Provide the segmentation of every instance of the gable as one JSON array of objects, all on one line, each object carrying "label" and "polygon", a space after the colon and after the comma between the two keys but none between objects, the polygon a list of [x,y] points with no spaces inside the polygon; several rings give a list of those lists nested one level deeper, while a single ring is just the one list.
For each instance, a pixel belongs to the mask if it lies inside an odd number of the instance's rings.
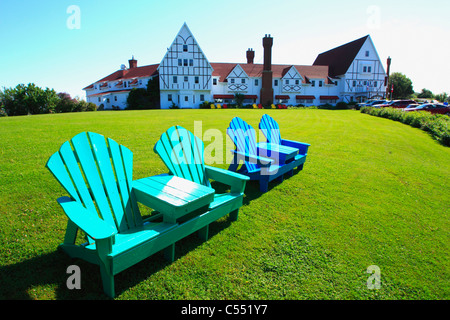
[{"label": "gable", "polygon": [[285,80],[298,80],[303,81],[303,78],[295,67],[296,66],[293,66],[286,68],[283,73],[282,79]]},{"label": "gable", "polygon": [[242,67],[238,64],[237,64],[229,74],[226,79],[227,79],[228,85],[228,89],[232,91],[244,91],[248,90],[249,82],[249,77]]},{"label": "gable", "polygon": [[185,22],[171,45],[168,49],[158,68],[160,76],[160,89],[183,89],[176,86],[174,86],[173,77],[180,75],[194,75],[200,78],[201,89],[209,90],[211,82],[212,67],[186,23]]}]

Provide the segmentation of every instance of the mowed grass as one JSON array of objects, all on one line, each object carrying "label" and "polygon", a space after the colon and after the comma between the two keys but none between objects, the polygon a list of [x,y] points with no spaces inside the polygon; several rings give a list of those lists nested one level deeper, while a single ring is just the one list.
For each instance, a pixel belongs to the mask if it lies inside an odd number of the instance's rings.
[{"label": "mowed grass", "polygon": [[[226,217],[211,225],[211,238],[204,243],[194,235],[176,243],[176,262],[169,263],[158,253],[116,276],[117,299],[446,299],[450,296],[449,234],[450,149],[439,144],[424,132],[400,123],[351,111],[305,110],[157,110],[153,111],[104,112],[0,118],[0,299],[107,299],[103,293],[98,267],[79,260],[72,260],[56,248],[63,240],[67,219],[55,200],[66,193],[45,167],[46,161],[63,143],[82,131],[93,131],[111,138],[134,151],[134,179],[167,172],[166,168],[152,149],[162,133],[171,126],[178,124],[194,132],[194,121],[202,121],[203,134],[209,129],[218,129],[225,139],[227,126],[234,116],[240,116],[256,129],[262,115],[267,112],[279,122],[283,138],[306,142],[312,144],[304,170],[280,183],[271,183],[269,192],[260,195],[257,183],[248,183],[238,222],[231,222]],[[81,290],[68,290],[66,269],[74,263],[81,268]],[[367,289],[367,267],[377,265],[381,271],[381,290]],[[204,140],[207,148],[215,139]],[[227,164],[213,164],[226,169]]]}]

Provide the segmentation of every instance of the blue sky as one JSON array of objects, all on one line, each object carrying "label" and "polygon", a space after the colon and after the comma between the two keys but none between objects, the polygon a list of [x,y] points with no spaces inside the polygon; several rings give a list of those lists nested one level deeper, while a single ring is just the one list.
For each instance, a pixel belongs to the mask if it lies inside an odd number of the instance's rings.
[{"label": "blue sky", "polygon": [[[118,1],[114,0],[0,0],[0,87],[14,87],[18,84],[33,82],[40,86],[53,88],[58,92],[67,92],[74,96],[86,97],[82,88],[117,70],[134,55],[139,66],[159,63],[185,21],[188,25],[210,62],[245,62],[245,51],[252,47],[256,52],[255,63],[262,62],[262,38],[266,33],[274,36],[273,63],[311,65],[318,54],[348,42],[370,34],[382,61],[392,56],[392,72],[402,72],[412,79],[415,91],[420,92],[422,88],[428,88],[435,93],[450,92],[450,81],[446,78],[450,72],[449,54],[450,16],[450,2],[446,0],[373,1],[355,0],[328,1],[280,0],[230,0],[226,1],[200,0],[167,0],[163,1],[145,0]],[[79,19],[74,20],[76,12],[68,10],[72,4],[79,8]]]}]

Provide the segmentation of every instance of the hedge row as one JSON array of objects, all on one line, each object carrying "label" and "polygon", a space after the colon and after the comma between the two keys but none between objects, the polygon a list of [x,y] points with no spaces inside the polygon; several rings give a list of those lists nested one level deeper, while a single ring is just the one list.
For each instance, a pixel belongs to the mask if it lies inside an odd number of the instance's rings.
[{"label": "hedge row", "polygon": [[450,122],[450,117],[446,115],[434,114],[424,111],[420,111],[406,112],[402,109],[388,108],[384,108],[364,107],[360,109],[362,113],[385,118],[396,121],[398,121],[416,128],[419,128],[431,134],[431,136],[445,146],[450,146],[450,130],[449,126]]}]

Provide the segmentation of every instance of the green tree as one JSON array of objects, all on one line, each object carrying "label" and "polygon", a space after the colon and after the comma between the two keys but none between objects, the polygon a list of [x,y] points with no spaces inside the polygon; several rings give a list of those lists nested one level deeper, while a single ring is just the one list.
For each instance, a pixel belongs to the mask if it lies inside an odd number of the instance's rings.
[{"label": "green tree", "polygon": [[433,93],[429,90],[424,88],[421,93],[417,96],[418,98],[433,99],[434,97]]},{"label": "green tree", "polygon": [[24,84],[20,84],[13,88],[4,88],[4,92],[0,92],[0,98],[4,105],[4,109],[8,115],[12,116],[19,115],[49,113],[53,113],[58,102],[59,98],[54,90],[49,88],[43,89],[37,86],[33,83],[31,83],[26,86]]},{"label": "green tree", "polygon": [[435,99],[441,102],[449,102],[450,98],[447,93],[444,92],[444,93],[439,94],[434,97]]},{"label": "green tree", "polygon": [[235,99],[236,104],[241,107],[242,106],[245,99],[245,98],[244,94],[238,93],[236,93],[235,96],[234,101]]},{"label": "green tree", "polygon": [[127,109],[135,110],[144,109],[153,109],[160,108],[160,101],[159,78],[157,77],[149,80],[147,84],[147,89],[139,88],[133,88],[130,92],[127,99]]},{"label": "green tree", "polygon": [[414,92],[413,88],[412,81],[402,73],[396,72],[391,75],[389,81],[389,88],[393,88],[392,99],[405,99],[410,97]]},{"label": "green tree", "polygon": [[160,108],[160,94],[159,77],[155,77],[151,79],[150,79],[147,84],[147,91],[149,102],[152,108]]}]

